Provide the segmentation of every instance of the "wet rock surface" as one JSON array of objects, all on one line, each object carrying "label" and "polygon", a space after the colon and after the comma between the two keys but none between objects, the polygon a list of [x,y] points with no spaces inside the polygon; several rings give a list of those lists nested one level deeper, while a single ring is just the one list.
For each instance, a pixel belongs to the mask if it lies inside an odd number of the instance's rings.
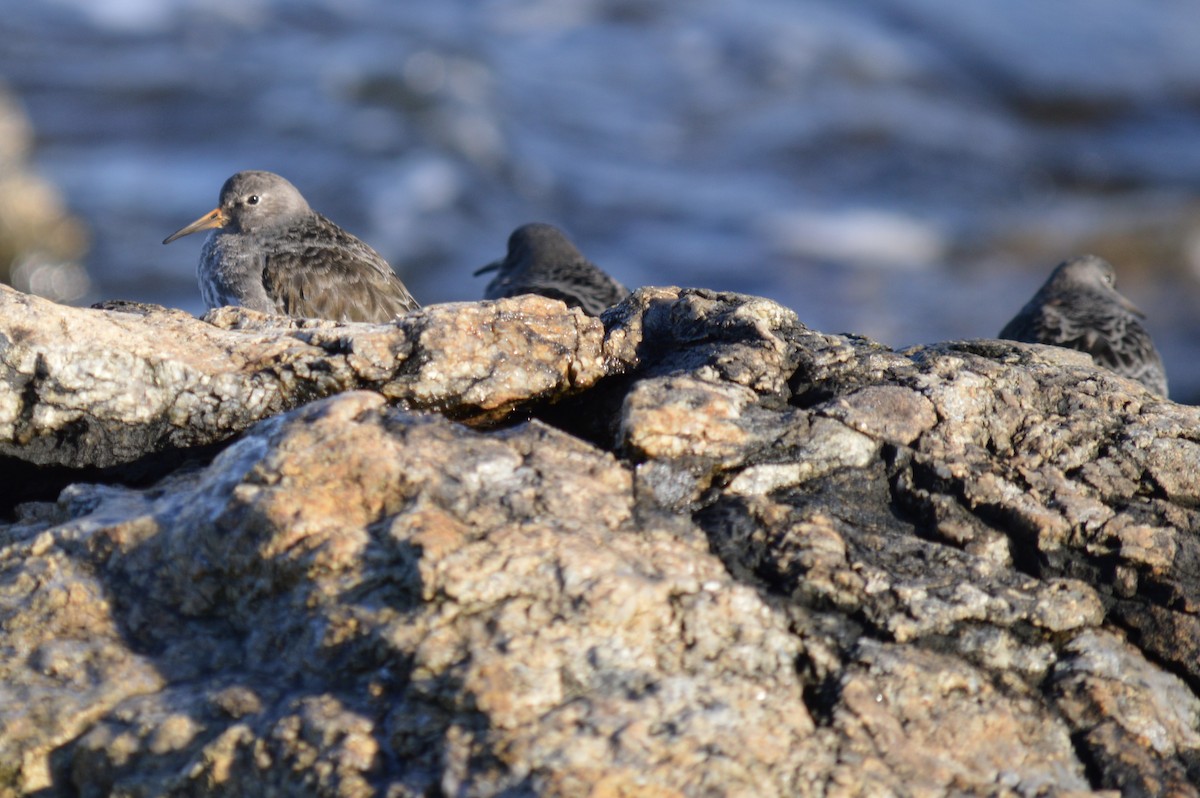
[{"label": "wet rock surface", "polygon": [[[78,311],[3,294],[29,329],[0,353],[8,388],[34,420],[62,415],[72,364],[99,350],[136,378],[135,364],[185,361],[191,392],[224,380],[231,394],[223,426],[196,412],[169,433],[125,435],[122,457],[209,441],[224,449],[143,486],[76,481],[52,502],[21,503],[0,530],[0,615],[5,631],[0,721],[0,792],[57,794],[388,795],[947,795],[1200,795],[1200,676],[1196,662],[1199,503],[1194,482],[1200,411],[1164,401],[1071,351],[996,341],[950,342],[895,352],[868,340],[810,331],[790,311],[762,299],[700,290],[642,289],[595,321],[539,298],[429,308],[386,326],[303,324],[223,310],[202,321],[156,308]],[[15,423],[4,434],[4,453],[34,474],[42,462],[70,468],[103,462],[63,432],[17,435]],[[99,429],[135,404],[113,382],[77,408]],[[33,389],[19,367],[42,354]],[[68,343],[83,328],[108,346]],[[141,398],[149,379],[125,381]]]}]

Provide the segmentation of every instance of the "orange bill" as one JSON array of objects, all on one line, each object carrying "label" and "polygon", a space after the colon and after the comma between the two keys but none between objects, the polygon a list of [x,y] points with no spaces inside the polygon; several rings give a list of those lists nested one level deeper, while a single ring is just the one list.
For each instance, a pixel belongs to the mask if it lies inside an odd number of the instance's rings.
[{"label": "orange bill", "polygon": [[181,237],[203,230],[225,227],[229,219],[220,208],[216,208],[190,224],[178,230],[163,240],[163,244],[168,244]]}]

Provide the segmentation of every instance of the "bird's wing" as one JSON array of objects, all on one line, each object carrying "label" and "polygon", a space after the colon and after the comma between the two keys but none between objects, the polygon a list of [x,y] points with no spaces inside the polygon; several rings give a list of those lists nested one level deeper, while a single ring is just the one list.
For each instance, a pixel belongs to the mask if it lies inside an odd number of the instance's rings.
[{"label": "bird's wing", "polygon": [[1161,358],[1150,335],[1137,316],[1131,312],[1122,312],[1088,320],[1094,331],[1087,350],[1096,363],[1140,382],[1165,397],[1167,392],[1165,371]]},{"label": "bird's wing", "polygon": [[384,322],[420,306],[383,258],[366,244],[320,217],[321,224],[320,235],[304,235],[290,242],[287,249],[267,254],[262,280],[269,294],[274,297],[281,312],[294,316],[351,321]]},{"label": "bird's wing", "polygon": [[1121,309],[1117,312],[1109,305],[1098,306],[1092,311],[1076,309],[1068,311],[1072,303],[1058,303],[1051,301],[1023,309],[1001,332],[1000,337],[1005,339],[1054,345],[1088,353],[1096,364],[1140,382],[1160,395],[1167,396],[1167,381],[1161,358],[1149,334],[1134,313]]},{"label": "bird's wing", "polygon": [[499,275],[487,286],[486,296],[491,299],[532,293],[563,301],[569,307],[579,307],[589,315],[598,316],[607,308],[628,296],[630,291],[598,267],[584,259],[548,267],[543,265]]}]

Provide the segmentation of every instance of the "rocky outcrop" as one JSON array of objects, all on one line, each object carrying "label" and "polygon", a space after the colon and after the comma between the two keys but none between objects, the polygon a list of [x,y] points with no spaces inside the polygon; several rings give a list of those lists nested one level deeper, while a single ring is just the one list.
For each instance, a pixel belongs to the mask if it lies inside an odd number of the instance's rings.
[{"label": "rocky outcrop", "polygon": [[[8,412],[3,451],[35,480],[43,466],[90,467],[201,444],[225,448],[145,486],[75,482],[53,502],[23,503],[0,532],[0,613],[6,633],[0,698],[0,783],[9,794],[436,795],[1070,795],[1110,788],[1126,795],[1200,795],[1200,675],[1196,658],[1199,411],[1170,403],[1066,350],[994,341],[952,342],[897,352],[863,339],[817,333],[768,300],[699,290],[641,289],[597,322],[538,297],[428,308],[388,326],[305,324],[223,310],[200,322],[163,309],[71,310],[6,295],[0,326]],[[124,372],[129,393],[156,387],[141,418],[111,374]],[[103,348],[69,343],[85,329],[106,337]],[[183,401],[218,412],[172,412]],[[106,446],[81,445],[82,426]],[[67,400],[93,384],[92,401]]]},{"label": "rocky outcrop", "polygon": [[372,389],[402,407],[436,410],[456,419],[479,419],[505,412],[516,404],[585,388],[605,374],[602,324],[580,313],[562,313],[561,303],[545,300],[447,304],[412,313],[389,325],[364,325],[273,317],[240,308],[218,308],[201,321],[181,311],[133,303],[109,303],[90,309],[68,308],[0,287],[0,366],[6,378],[0,385],[0,454],[38,465],[110,467],[161,453],[225,441],[257,422],[315,399],[358,388]]}]

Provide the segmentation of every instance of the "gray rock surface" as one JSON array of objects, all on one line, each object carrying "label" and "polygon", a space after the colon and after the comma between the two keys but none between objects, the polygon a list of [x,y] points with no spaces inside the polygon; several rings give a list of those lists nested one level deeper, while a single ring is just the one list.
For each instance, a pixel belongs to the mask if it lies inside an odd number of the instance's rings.
[{"label": "gray rock surface", "polygon": [[[232,396],[263,395],[258,416],[204,432],[238,438],[212,459],[183,468],[146,487],[77,482],[52,502],[24,503],[0,530],[0,614],[6,634],[0,665],[0,794],[513,796],[1068,795],[1200,795],[1200,735],[1196,438],[1200,411],[1160,399],[1068,350],[991,341],[949,342],[897,352],[863,339],[817,333],[768,300],[699,290],[641,289],[597,322],[540,299],[427,308],[407,326],[299,325],[237,312],[197,321],[161,310],[118,314],[29,304],[26,352],[61,349],[43,358],[37,391],[19,391],[34,417],[59,394],[45,389],[97,350],[64,344],[75,325],[120,326],[108,363],[174,362],[167,328],[186,332],[218,377],[162,368],[198,387],[227,379]],[[86,448],[50,432],[4,443],[10,458],[67,464]],[[239,387],[266,364],[298,376]],[[88,407],[90,420],[121,403],[115,385]],[[148,449],[181,445],[162,434],[145,438]]]}]

